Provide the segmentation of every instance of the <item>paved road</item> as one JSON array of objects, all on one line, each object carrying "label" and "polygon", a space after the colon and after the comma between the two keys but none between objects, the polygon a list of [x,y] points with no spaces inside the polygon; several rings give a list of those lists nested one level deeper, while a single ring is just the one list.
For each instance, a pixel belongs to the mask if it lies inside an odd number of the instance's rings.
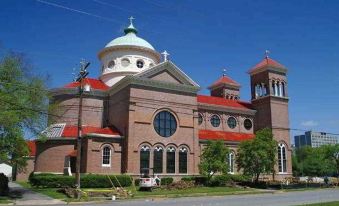
[{"label": "paved road", "polygon": [[[339,189],[324,189],[322,190],[314,190],[298,192],[289,192],[270,194],[237,195],[233,195],[214,197],[208,197],[174,198],[168,199],[144,200],[122,201],[117,201],[106,203],[101,203],[96,205],[105,206],[111,205],[124,206],[126,205],[133,206],[184,206],[188,205],[193,206],[223,206],[221,205],[230,206],[287,206],[314,203],[333,201],[339,201]],[[94,205],[92,204],[82,204],[85,205]]]},{"label": "paved road", "polygon": [[28,190],[24,188],[18,184],[11,182],[9,183],[10,191],[11,195],[17,197],[15,201],[15,204],[18,205],[47,205],[64,204],[64,202],[59,200],[54,199],[45,195],[34,192],[30,190]]}]

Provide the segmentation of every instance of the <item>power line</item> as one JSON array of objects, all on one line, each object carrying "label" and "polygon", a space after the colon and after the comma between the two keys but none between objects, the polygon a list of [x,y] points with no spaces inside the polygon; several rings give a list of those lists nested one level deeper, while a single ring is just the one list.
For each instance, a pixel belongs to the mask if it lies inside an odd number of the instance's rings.
[{"label": "power line", "polygon": [[80,13],[83,14],[94,17],[108,21],[119,23],[121,22],[114,19],[106,17],[105,17],[91,13],[87,12],[77,9],[75,9],[58,4],[50,2],[43,0],[35,0],[38,2],[48,5],[53,6],[59,8],[60,8],[74,12]]}]

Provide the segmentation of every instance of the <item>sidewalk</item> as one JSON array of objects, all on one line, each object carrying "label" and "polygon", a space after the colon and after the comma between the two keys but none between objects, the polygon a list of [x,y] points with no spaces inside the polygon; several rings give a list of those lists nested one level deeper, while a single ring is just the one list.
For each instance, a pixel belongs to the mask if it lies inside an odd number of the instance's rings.
[{"label": "sidewalk", "polygon": [[9,183],[10,193],[16,197],[14,201],[15,206],[16,205],[49,205],[60,204],[64,204],[66,203],[60,200],[54,199],[45,195],[34,192],[25,188],[24,188],[18,184],[11,182]]}]

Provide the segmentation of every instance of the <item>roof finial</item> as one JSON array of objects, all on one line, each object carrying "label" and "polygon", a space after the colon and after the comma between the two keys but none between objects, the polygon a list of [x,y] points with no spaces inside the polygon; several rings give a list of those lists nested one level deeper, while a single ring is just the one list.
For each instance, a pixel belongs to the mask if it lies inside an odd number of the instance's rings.
[{"label": "roof finial", "polygon": [[130,21],[130,25],[134,26],[133,25],[133,20],[136,19],[132,16],[128,18]]},{"label": "roof finial", "polygon": [[130,25],[126,28],[124,30],[125,34],[131,33],[135,33],[136,34],[137,33],[137,29],[135,28],[133,24],[133,20],[136,19],[132,16],[128,18],[130,22]]},{"label": "roof finial", "polygon": [[222,75],[224,78],[226,75],[226,73],[227,69],[225,68],[223,68],[222,72],[223,70]]},{"label": "roof finial", "polygon": [[164,55],[163,56],[163,58],[164,62],[168,61],[168,56],[170,55],[166,50],[160,54]]},{"label": "roof finial", "polygon": [[269,57],[270,51],[269,50],[265,50],[265,58],[268,59]]}]

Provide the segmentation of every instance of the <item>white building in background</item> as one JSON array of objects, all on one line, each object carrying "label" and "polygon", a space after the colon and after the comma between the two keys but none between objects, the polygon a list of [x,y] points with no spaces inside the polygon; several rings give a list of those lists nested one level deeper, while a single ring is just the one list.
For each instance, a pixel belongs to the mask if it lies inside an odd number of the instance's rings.
[{"label": "white building in background", "polygon": [[10,180],[12,177],[12,166],[9,165],[4,163],[1,163],[0,166],[0,173],[1,173],[5,174]]},{"label": "white building in background", "polygon": [[322,146],[323,145],[335,144],[339,144],[339,135],[337,135],[329,133],[321,132],[308,131],[303,135],[299,135],[295,136],[295,147],[298,148],[305,146],[318,147]]}]

